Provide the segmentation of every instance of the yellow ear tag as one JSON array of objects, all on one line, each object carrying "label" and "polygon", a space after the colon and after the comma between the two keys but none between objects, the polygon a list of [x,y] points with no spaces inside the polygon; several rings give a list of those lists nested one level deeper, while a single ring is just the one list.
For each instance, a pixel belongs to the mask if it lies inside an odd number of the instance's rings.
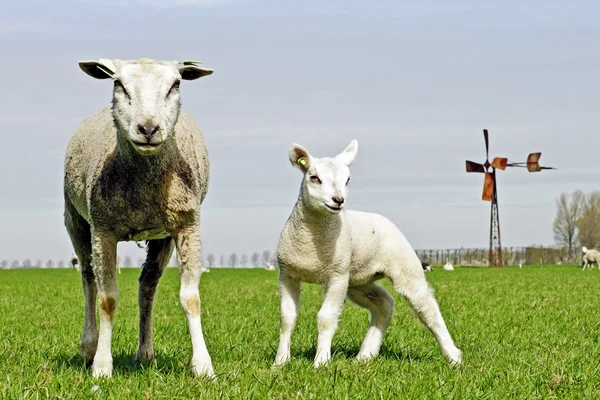
[{"label": "yellow ear tag", "polygon": [[302,166],[303,167],[305,166],[307,161],[305,157],[302,157],[297,160],[298,165]]}]

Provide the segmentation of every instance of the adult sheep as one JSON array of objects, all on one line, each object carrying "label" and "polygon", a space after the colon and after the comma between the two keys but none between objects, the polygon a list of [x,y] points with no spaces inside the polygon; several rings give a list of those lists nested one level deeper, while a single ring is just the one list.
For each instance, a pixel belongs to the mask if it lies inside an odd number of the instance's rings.
[{"label": "adult sheep", "polygon": [[[64,183],[65,207],[65,225],[80,261],[85,302],[84,324],[81,347],[81,355],[92,364],[92,375],[110,377],[113,369],[111,342],[113,322],[119,299],[115,270],[117,242],[147,240],[147,254],[139,280],[139,345],[135,360],[142,362],[154,359],[152,336],[152,309],[157,284],[175,247],[177,251],[180,273],[180,302],[187,318],[192,344],[192,368],[195,375],[214,376],[211,359],[207,350],[201,329],[199,287],[202,264],[200,225],[200,207],[207,192],[209,177],[209,160],[202,134],[190,116],[180,109],[180,80],[196,80],[213,72],[199,66],[197,62],[158,61],[146,58],[135,60],[107,60],[79,62],[79,66],[88,75],[97,79],[111,79],[114,83],[112,104],[83,121],[72,136],[66,152]],[[100,328],[96,326],[95,306],[97,294],[99,298]]]}]

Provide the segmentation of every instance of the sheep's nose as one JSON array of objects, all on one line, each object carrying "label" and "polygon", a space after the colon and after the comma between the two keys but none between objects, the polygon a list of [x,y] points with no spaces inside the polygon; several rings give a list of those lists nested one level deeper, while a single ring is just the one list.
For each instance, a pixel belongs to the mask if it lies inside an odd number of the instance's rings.
[{"label": "sheep's nose", "polygon": [[335,196],[331,199],[339,206],[340,206],[344,203],[345,199],[343,197],[337,196]]},{"label": "sheep's nose", "polygon": [[159,125],[143,125],[139,124],[138,127],[138,131],[148,140],[150,140],[159,129]]}]

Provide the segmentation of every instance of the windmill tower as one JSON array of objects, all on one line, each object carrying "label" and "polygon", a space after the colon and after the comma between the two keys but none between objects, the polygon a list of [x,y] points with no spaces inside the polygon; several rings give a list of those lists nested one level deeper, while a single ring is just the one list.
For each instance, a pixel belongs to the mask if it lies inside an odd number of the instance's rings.
[{"label": "windmill tower", "polygon": [[508,163],[508,158],[498,157],[494,158],[490,164],[489,159],[489,140],[487,128],[483,130],[486,150],[486,161],[482,164],[466,160],[466,171],[469,173],[485,173],[482,200],[491,202],[489,249],[488,259],[490,267],[503,267],[499,217],[496,173],[496,169],[504,170],[508,167],[526,167],[529,172],[538,172],[544,169],[556,169],[551,167],[542,167],[538,164],[541,153],[530,153],[526,162],[512,163]]}]

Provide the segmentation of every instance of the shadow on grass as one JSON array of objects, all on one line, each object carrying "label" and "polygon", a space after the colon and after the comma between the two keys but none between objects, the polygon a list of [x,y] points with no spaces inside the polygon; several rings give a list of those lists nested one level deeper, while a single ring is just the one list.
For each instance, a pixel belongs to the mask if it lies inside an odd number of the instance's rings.
[{"label": "shadow on grass", "polygon": [[[421,361],[432,360],[434,357],[430,354],[408,353],[400,351],[395,348],[389,348],[382,344],[379,355],[372,360],[382,359],[404,361]],[[360,346],[344,347],[336,346],[332,346],[332,356],[333,358],[341,356],[350,361],[354,361],[360,351]],[[307,359],[305,360],[313,361],[316,355],[316,347],[312,347],[312,348],[296,353],[298,358]],[[273,353],[273,360],[275,356]]]},{"label": "shadow on grass", "polygon": [[[192,368],[187,365],[189,360],[184,357],[173,357],[166,355],[157,355],[153,362],[139,363],[135,361],[135,354],[121,353],[113,353],[113,374],[131,375],[143,373],[148,369],[154,369],[159,372],[167,374],[175,372],[180,373],[190,372]],[[92,362],[84,360],[78,353],[72,353],[66,354],[64,353],[53,357],[53,361],[58,368],[62,368],[74,370],[86,370],[86,373],[91,374],[91,370]]]}]

